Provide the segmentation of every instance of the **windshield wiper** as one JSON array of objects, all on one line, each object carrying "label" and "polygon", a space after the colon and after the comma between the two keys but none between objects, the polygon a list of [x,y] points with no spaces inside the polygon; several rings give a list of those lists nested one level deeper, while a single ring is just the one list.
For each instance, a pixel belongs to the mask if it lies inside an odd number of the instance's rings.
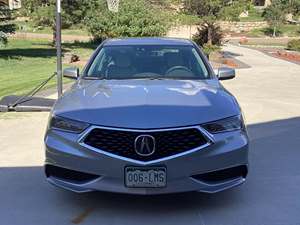
[{"label": "windshield wiper", "polygon": [[105,80],[105,78],[103,77],[97,77],[93,76],[95,77],[91,76],[86,76],[84,77],[83,78],[83,79],[90,80]]},{"label": "windshield wiper", "polygon": [[159,77],[152,77],[148,79],[152,80],[165,80],[167,78]]}]

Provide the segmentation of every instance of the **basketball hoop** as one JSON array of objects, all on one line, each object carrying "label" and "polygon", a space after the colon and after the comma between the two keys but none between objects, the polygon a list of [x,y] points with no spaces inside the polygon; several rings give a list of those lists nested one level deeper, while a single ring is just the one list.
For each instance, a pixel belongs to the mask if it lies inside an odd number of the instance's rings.
[{"label": "basketball hoop", "polygon": [[121,0],[107,0],[107,3],[109,11],[116,12],[118,12],[119,8],[119,1]]}]

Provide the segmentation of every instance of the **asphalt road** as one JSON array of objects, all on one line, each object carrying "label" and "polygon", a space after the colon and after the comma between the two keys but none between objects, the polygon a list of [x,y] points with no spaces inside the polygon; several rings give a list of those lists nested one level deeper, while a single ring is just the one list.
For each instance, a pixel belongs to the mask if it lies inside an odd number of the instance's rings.
[{"label": "asphalt road", "polygon": [[222,82],[238,98],[244,111],[248,123],[251,140],[250,160],[251,164],[249,177],[245,184],[235,189],[215,194],[188,193],[176,195],[156,196],[133,196],[103,193],[76,194],[58,189],[47,184],[44,178],[42,166],[43,162],[43,149],[42,140],[47,118],[47,113],[0,114],[0,225],[64,225],[71,224],[132,225],[165,224],[178,225],[300,225],[300,87],[300,66],[267,56],[257,51],[231,46],[224,49],[236,53],[238,59],[248,64],[252,68],[239,70],[236,79]]}]

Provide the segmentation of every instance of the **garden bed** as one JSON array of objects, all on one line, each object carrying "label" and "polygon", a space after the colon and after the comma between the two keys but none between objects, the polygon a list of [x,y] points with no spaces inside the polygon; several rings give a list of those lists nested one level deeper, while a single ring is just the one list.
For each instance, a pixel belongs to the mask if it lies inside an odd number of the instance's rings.
[{"label": "garden bed", "polygon": [[224,66],[236,69],[249,68],[250,66],[242,62],[235,58],[239,55],[236,55],[230,52],[224,51],[219,51],[211,54],[210,59],[210,61],[214,69],[216,69],[220,67],[224,67]]},{"label": "garden bed", "polygon": [[274,52],[270,52],[274,57],[286,60],[292,62],[299,64],[300,64],[300,53],[291,51],[282,50],[278,50]]},{"label": "garden bed", "polygon": [[299,64],[300,66],[300,52],[292,51],[287,50],[278,48],[262,47],[250,47],[252,48],[262,52],[270,56],[284,60],[294,63]]}]

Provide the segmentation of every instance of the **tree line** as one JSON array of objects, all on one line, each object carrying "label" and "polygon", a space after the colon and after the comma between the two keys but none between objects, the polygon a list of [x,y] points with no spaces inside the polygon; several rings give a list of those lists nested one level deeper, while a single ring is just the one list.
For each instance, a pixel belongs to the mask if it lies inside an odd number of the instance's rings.
[{"label": "tree line", "polygon": [[[252,0],[151,0],[120,0],[119,12],[116,13],[108,11],[106,0],[62,0],[62,28],[69,28],[73,26],[86,29],[98,42],[107,38],[118,37],[155,36],[161,36],[165,35],[169,27],[173,25],[175,16],[167,9],[172,4],[180,5],[182,12],[186,14],[195,15],[199,18],[199,28],[194,40],[200,45],[209,48],[220,45],[223,34],[217,22],[221,20],[234,21],[238,21],[241,13],[247,10],[251,7]],[[53,42],[55,39],[55,6],[56,0],[23,0],[21,14],[30,18],[36,26],[45,27],[51,27],[53,31]],[[263,15],[268,22],[273,30],[273,35],[276,36],[276,32],[281,23],[285,20],[285,14],[290,13],[296,15],[300,13],[300,0],[272,0],[272,4],[266,8]],[[7,22],[12,19],[11,14],[5,7],[0,5],[1,9],[0,20],[0,42],[4,43],[7,42],[6,34],[14,32],[15,27]]]},{"label": "tree line", "polygon": [[[121,0],[120,3],[119,12],[115,13],[108,10],[107,4],[106,0],[62,0],[62,28],[69,28],[72,26],[79,28],[83,27],[88,30],[95,40],[102,40],[106,38],[119,37],[148,36],[160,36],[165,34],[168,28],[168,24],[166,16],[162,9],[146,0]],[[51,27],[53,31],[53,42],[55,39],[55,0],[24,0],[23,14],[31,18],[35,25],[44,27],[45,26]]]},{"label": "tree line", "polygon": [[[174,22],[174,15],[167,10],[169,4],[180,4],[184,13],[196,15],[200,18],[199,31],[200,39],[196,37],[196,41],[204,42],[210,44],[219,44],[221,35],[218,36],[219,30],[216,25],[216,21],[221,20],[238,20],[239,14],[249,6],[250,0],[180,0],[120,0],[119,13],[108,12],[106,0],[62,0],[62,14],[63,28],[67,28],[72,26],[85,27],[96,40],[102,40],[106,38],[117,37],[155,36],[161,36],[165,35],[168,29]],[[53,40],[55,40],[55,0],[23,0],[23,11],[25,16],[29,16],[36,26],[47,26],[52,28],[53,32]]]}]

